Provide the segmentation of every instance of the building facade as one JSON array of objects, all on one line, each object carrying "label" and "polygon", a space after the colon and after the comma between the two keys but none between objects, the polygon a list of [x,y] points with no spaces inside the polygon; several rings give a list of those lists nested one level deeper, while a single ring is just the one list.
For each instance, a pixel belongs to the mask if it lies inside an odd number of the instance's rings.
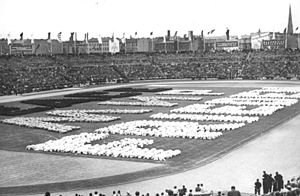
[{"label": "building facade", "polygon": [[125,39],[126,45],[125,43],[125,47],[126,53],[134,53],[138,51],[137,44],[137,39],[135,38],[128,38],[130,39]]},{"label": "building facade", "polygon": [[10,54],[15,55],[26,55],[33,54],[34,50],[33,44],[32,43],[30,39],[20,40],[18,40],[14,39],[16,40],[11,40],[11,44],[9,45],[10,49]]},{"label": "building facade", "polygon": [[138,38],[137,41],[137,51],[140,52],[150,52],[152,51],[152,47],[151,40],[150,38]]},{"label": "building facade", "polygon": [[10,53],[8,42],[8,39],[0,39],[0,55],[6,55]]}]

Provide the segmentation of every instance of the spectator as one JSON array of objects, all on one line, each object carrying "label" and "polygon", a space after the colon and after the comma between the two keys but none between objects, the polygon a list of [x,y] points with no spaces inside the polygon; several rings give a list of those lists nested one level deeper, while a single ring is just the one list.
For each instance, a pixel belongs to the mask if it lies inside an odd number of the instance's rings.
[{"label": "spectator", "polygon": [[241,196],[240,192],[234,188],[236,187],[234,186],[232,186],[231,189],[232,190],[228,192],[227,195],[228,196]]},{"label": "spectator", "polygon": [[184,184],[182,187],[183,188],[179,190],[179,196],[184,196],[186,194],[187,190]]},{"label": "spectator", "polygon": [[50,192],[46,192],[45,195],[46,196],[50,196]]},{"label": "spectator", "polygon": [[179,195],[179,193],[177,187],[178,186],[174,186],[173,191],[173,195],[175,196]]},{"label": "spectator", "polygon": [[272,174],[269,174],[268,185],[268,189],[269,187],[268,192],[272,192],[272,188],[274,184],[275,181],[273,177],[272,178]]},{"label": "spectator", "polygon": [[269,189],[269,182],[268,184],[269,180],[269,175],[265,172],[267,171],[263,171],[263,193],[266,194],[268,193]]},{"label": "spectator", "polygon": [[275,181],[273,191],[281,191],[282,187],[283,189],[283,182],[284,184],[282,175],[277,172],[275,174],[274,180],[275,178]]},{"label": "spectator", "polygon": [[173,190],[169,189],[166,189],[165,191],[168,195],[169,196],[173,196]]},{"label": "spectator", "polygon": [[260,180],[258,178],[257,181],[255,183],[255,195],[260,195],[260,192],[262,184],[258,181]]},{"label": "spectator", "polygon": [[128,190],[126,193],[126,196],[131,196],[130,192]]},{"label": "spectator", "polygon": [[197,184],[197,187],[195,188],[195,192],[200,192],[201,190],[200,184]]}]

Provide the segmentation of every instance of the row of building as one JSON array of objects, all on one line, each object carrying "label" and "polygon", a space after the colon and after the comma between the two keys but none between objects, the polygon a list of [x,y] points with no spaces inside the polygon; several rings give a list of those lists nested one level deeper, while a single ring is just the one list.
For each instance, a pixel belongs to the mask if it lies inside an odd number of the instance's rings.
[{"label": "row of building", "polygon": [[69,41],[61,42],[55,39],[36,39],[10,40],[4,39],[0,39],[0,55],[21,55],[32,54],[39,55],[62,54],[81,54],[124,53],[155,52],[165,52],[169,53],[176,52],[200,52],[207,51],[224,50],[228,51],[235,50],[266,49],[274,49],[299,48],[300,44],[300,38],[299,34],[288,35],[283,33],[266,32],[260,33],[254,33],[248,36],[243,36],[239,38],[236,36],[230,36],[229,39],[225,36],[208,37],[198,36],[194,36],[191,30],[186,37],[170,36],[169,30],[167,35],[163,37],[147,38],[134,38],[122,39],[110,37],[96,38],[88,39],[81,41],[70,39]]}]

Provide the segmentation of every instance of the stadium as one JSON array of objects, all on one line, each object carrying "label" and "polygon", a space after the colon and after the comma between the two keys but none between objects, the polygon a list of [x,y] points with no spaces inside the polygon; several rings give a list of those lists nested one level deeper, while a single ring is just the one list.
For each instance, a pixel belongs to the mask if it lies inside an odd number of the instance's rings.
[{"label": "stadium", "polygon": [[114,35],[105,37],[89,38],[89,33],[84,33],[84,40],[77,39],[77,32],[71,32],[67,40],[62,40],[62,32],[57,33],[57,39],[53,39],[49,31],[47,39],[34,38],[26,39],[23,31],[14,40],[8,36],[0,40],[0,196],[36,196],[40,195],[53,196],[103,196],[107,195],[118,196],[165,196],[240,196],[259,195],[274,196],[298,196],[300,191],[299,127],[300,123],[300,57],[298,28],[293,28],[291,5],[288,14],[288,24],[284,32],[260,31],[244,36],[230,35],[231,29],[227,28],[223,35],[215,35],[216,28],[196,35],[194,31],[189,31],[181,37],[177,31],[172,36],[170,29],[164,36],[154,36],[152,30],[148,37],[124,36],[120,38]]}]

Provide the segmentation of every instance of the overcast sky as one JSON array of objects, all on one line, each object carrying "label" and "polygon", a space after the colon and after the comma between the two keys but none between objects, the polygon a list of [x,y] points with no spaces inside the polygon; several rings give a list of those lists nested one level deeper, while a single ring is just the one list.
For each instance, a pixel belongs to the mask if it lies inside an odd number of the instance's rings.
[{"label": "overcast sky", "polygon": [[89,37],[106,36],[110,36],[114,33],[116,37],[122,37],[124,31],[126,37],[133,35],[137,32],[137,37],[148,37],[151,31],[153,31],[154,36],[165,35],[167,30],[170,29],[172,35],[176,30],[180,36],[187,33],[188,30],[193,30],[195,34],[200,34],[203,29],[206,36],[208,30],[216,29],[213,35],[225,35],[226,28],[229,27],[231,35],[242,35],[257,32],[260,28],[262,32],[267,31],[278,31],[282,32],[287,25],[289,4],[292,4],[292,9],[294,29],[300,25],[300,0],[0,0],[0,36],[5,38],[9,32],[12,38],[19,38],[19,33],[24,32],[24,38],[30,38],[32,34],[37,38],[46,38],[48,32],[52,32],[52,38],[56,39],[59,32],[62,32],[62,38],[67,40],[71,32],[78,32],[78,39],[83,39],[85,32],[89,32]]}]

